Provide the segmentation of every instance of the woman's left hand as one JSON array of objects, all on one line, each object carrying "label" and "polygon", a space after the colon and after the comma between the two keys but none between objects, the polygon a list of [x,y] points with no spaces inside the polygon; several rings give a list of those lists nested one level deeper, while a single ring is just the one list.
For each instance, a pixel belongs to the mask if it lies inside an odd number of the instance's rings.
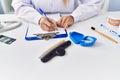
[{"label": "woman's left hand", "polygon": [[61,27],[65,29],[72,25],[74,23],[74,19],[73,16],[62,16],[57,22],[57,26]]}]

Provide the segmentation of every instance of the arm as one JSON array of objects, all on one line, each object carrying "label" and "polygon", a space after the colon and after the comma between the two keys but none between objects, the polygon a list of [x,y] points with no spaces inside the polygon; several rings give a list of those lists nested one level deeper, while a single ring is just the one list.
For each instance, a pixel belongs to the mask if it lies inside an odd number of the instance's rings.
[{"label": "arm", "polygon": [[80,0],[81,2],[81,4],[75,9],[71,15],[74,17],[74,22],[82,21],[92,17],[99,14],[99,12],[104,1],[105,0]]},{"label": "arm", "polygon": [[92,17],[98,14],[101,8],[102,4],[104,1],[105,0],[80,0],[81,4],[74,10],[72,14],[69,15],[71,16],[65,16],[61,17],[61,18],[58,22],[57,20],[57,25],[66,29],[67,28],[73,24],[75,22],[82,21]]},{"label": "arm", "polygon": [[[50,19],[49,20],[45,17],[43,17],[35,8],[34,10],[34,6],[30,1],[32,0],[13,0],[12,5],[14,8],[15,12],[19,18],[20,18],[31,23],[34,23],[40,25],[41,28],[46,31],[51,31],[55,30],[57,26],[54,20]],[[51,22],[48,21],[51,20]],[[51,23],[52,22],[54,23]]]},{"label": "arm", "polygon": [[38,24],[39,20],[42,16],[41,13],[40,15],[38,11],[33,8],[35,7],[31,4],[30,0],[13,0],[12,5],[15,11],[15,12],[19,18],[23,19],[23,20],[37,24]]}]

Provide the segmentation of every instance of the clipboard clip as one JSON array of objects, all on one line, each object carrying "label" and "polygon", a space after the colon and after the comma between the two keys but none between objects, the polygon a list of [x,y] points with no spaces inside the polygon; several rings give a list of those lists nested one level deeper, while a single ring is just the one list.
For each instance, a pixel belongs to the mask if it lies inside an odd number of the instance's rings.
[{"label": "clipboard clip", "polygon": [[37,38],[41,38],[45,40],[48,40],[53,38],[60,32],[53,32],[51,33],[42,33],[34,34],[32,35],[36,35]]}]

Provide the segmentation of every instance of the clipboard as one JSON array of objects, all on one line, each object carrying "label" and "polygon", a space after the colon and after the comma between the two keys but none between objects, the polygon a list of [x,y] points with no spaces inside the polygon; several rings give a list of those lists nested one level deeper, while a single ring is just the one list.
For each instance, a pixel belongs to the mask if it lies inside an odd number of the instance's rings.
[{"label": "clipboard", "polygon": [[[38,31],[40,33],[47,33],[49,32],[45,31],[42,30],[42,32],[41,31],[40,27],[38,26],[31,26],[33,25],[29,26],[29,24],[26,30],[25,39],[25,40],[29,41],[34,40],[44,40],[41,38],[39,38],[35,35],[33,34],[38,34]],[[51,39],[59,38],[63,38],[68,37],[68,33],[66,29],[65,31],[62,27],[61,30],[59,29],[55,31],[51,31],[50,33],[53,32],[58,32],[60,33],[56,34],[57,35],[52,38]],[[32,34],[31,32],[32,29]],[[62,33],[61,31],[62,29]]]},{"label": "clipboard", "polygon": [[[36,36],[32,34],[45,33],[49,33],[47,31],[43,31],[40,27],[40,26],[35,24],[29,23],[27,28],[26,31],[25,36],[25,40],[31,41],[32,40],[44,40],[41,38],[39,38]],[[64,28],[59,28],[58,26],[58,29],[54,31],[50,31],[53,32],[60,32],[53,37],[51,39],[59,38],[63,38],[68,37],[68,35],[67,30],[62,29]],[[47,14],[48,17],[53,19],[57,21],[57,19],[58,21],[60,17],[60,13],[55,13],[57,14]]]}]

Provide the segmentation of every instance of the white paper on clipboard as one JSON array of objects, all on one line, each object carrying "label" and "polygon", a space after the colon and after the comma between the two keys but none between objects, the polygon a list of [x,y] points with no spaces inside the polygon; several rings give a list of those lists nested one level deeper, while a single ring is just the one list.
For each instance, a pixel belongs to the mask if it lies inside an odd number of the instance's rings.
[{"label": "white paper on clipboard", "polygon": [[[37,34],[46,33],[59,32],[58,34],[65,34],[66,33],[64,29],[59,27],[58,26],[57,30],[48,32],[49,31],[45,31],[41,29],[39,25],[34,25],[36,24],[29,23],[28,26],[29,29],[28,30],[27,37],[33,37],[37,36],[33,34]],[[48,16],[48,17],[53,19],[57,21],[60,17],[60,14],[50,14],[46,16]]]}]

